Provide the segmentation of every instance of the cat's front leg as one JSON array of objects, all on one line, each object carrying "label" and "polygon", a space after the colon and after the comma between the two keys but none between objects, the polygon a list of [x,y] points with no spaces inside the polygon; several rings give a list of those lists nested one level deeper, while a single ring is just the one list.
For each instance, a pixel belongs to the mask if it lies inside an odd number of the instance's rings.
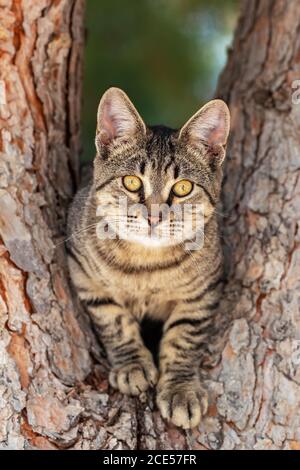
[{"label": "cat's front leg", "polygon": [[86,306],[93,320],[96,325],[99,336],[106,350],[112,368],[109,375],[109,381],[112,386],[124,394],[136,396],[145,391],[151,386],[156,384],[158,374],[151,353],[144,345],[140,333],[140,328],[138,323],[132,315],[124,308],[118,305],[111,299],[99,299],[96,301],[86,302]]},{"label": "cat's front leg", "polygon": [[165,324],[163,336],[160,347],[160,376],[157,388],[157,403],[161,413],[164,418],[185,429],[196,427],[200,423],[202,416],[207,412],[208,400],[207,393],[200,381],[199,370],[200,364],[208,349],[208,343],[215,332],[213,309],[203,309],[194,314],[186,303],[178,306]]}]

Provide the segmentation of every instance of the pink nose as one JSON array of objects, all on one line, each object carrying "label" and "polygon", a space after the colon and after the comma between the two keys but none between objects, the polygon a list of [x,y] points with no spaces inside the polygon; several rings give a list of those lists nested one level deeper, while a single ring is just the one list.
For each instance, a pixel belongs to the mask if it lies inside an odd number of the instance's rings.
[{"label": "pink nose", "polygon": [[149,226],[154,226],[158,225],[161,221],[162,220],[161,215],[150,215],[152,216],[148,216],[148,218],[147,218]]}]

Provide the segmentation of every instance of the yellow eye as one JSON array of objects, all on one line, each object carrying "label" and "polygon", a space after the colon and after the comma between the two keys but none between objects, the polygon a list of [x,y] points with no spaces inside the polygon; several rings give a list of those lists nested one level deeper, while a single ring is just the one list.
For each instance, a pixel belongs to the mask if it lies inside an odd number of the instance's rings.
[{"label": "yellow eye", "polygon": [[191,181],[187,180],[183,179],[185,180],[181,180],[174,184],[174,185],[172,189],[174,194],[179,197],[182,197],[186,196],[191,193],[192,189],[193,189],[193,185]]},{"label": "yellow eye", "polygon": [[129,191],[133,192],[137,192],[141,187],[142,186],[142,182],[139,177],[131,175],[129,175],[123,177],[123,184],[125,188]]}]

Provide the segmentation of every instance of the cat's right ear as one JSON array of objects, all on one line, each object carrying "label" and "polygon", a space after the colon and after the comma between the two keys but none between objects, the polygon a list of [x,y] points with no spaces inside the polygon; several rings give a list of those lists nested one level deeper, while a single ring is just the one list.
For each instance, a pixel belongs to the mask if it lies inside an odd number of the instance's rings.
[{"label": "cat's right ear", "polygon": [[205,105],[195,114],[189,120],[182,128],[179,134],[179,138],[183,139],[191,144],[196,148],[202,147],[203,144],[214,151],[209,153],[209,155],[214,157],[214,161],[221,164],[225,156],[225,150],[230,128],[230,112],[225,102],[219,99],[216,99],[209,102]]},{"label": "cat's right ear", "polygon": [[98,154],[101,154],[101,150],[112,142],[117,139],[124,138],[126,139],[134,137],[139,134],[146,134],[146,127],[142,119],[134,106],[124,91],[118,88],[112,87],[105,92],[100,101],[98,108],[97,116],[96,147]]}]

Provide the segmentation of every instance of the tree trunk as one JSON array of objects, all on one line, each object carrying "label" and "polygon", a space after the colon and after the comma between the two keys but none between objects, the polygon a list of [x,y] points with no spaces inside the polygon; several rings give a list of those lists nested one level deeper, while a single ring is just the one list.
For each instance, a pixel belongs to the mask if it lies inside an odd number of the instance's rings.
[{"label": "tree trunk", "polygon": [[235,320],[231,329],[229,341],[223,353],[223,363],[217,379],[222,383],[222,393],[217,401],[218,416],[212,419],[215,429],[219,426],[221,439],[219,445],[223,448],[286,449],[300,449],[300,304],[299,299],[300,277],[300,237],[299,224],[300,202],[300,104],[292,104],[293,82],[300,77],[300,19],[298,2],[285,0],[244,0],[232,50],[219,84],[219,95],[229,103],[232,115],[232,129],[225,174],[223,197],[226,215],[224,237],[230,244],[228,251],[229,284],[227,294]]},{"label": "tree trunk", "polygon": [[1,149],[0,166],[0,272],[0,448],[165,449],[300,448],[300,355],[299,270],[300,254],[298,216],[300,208],[300,106],[292,105],[292,81],[300,77],[300,21],[296,2],[284,0],[244,0],[232,50],[219,86],[219,95],[229,103],[233,120],[225,172],[223,222],[228,271],[228,281],[223,311],[231,311],[233,320],[221,363],[206,377],[211,399],[208,415],[197,430],[186,432],[164,423],[154,405],[154,397],[150,392],[145,404],[112,391],[107,384],[107,369],[89,323],[70,290],[63,247],[66,208],[76,186],[78,162],[84,0],[33,1],[5,0],[1,11],[0,102]]},{"label": "tree trunk", "polygon": [[78,429],[77,423],[82,413],[80,402],[72,398],[71,384],[84,380],[91,368],[88,337],[76,317],[65,266],[63,245],[66,209],[75,188],[78,163],[83,40],[83,0],[33,1],[5,0],[1,2],[0,31],[1,50],[0,63],[0,187],[0,326],[0,442],[2,447],[17,448],[31,447],[50,448],[69,445],[76,441]]}]

